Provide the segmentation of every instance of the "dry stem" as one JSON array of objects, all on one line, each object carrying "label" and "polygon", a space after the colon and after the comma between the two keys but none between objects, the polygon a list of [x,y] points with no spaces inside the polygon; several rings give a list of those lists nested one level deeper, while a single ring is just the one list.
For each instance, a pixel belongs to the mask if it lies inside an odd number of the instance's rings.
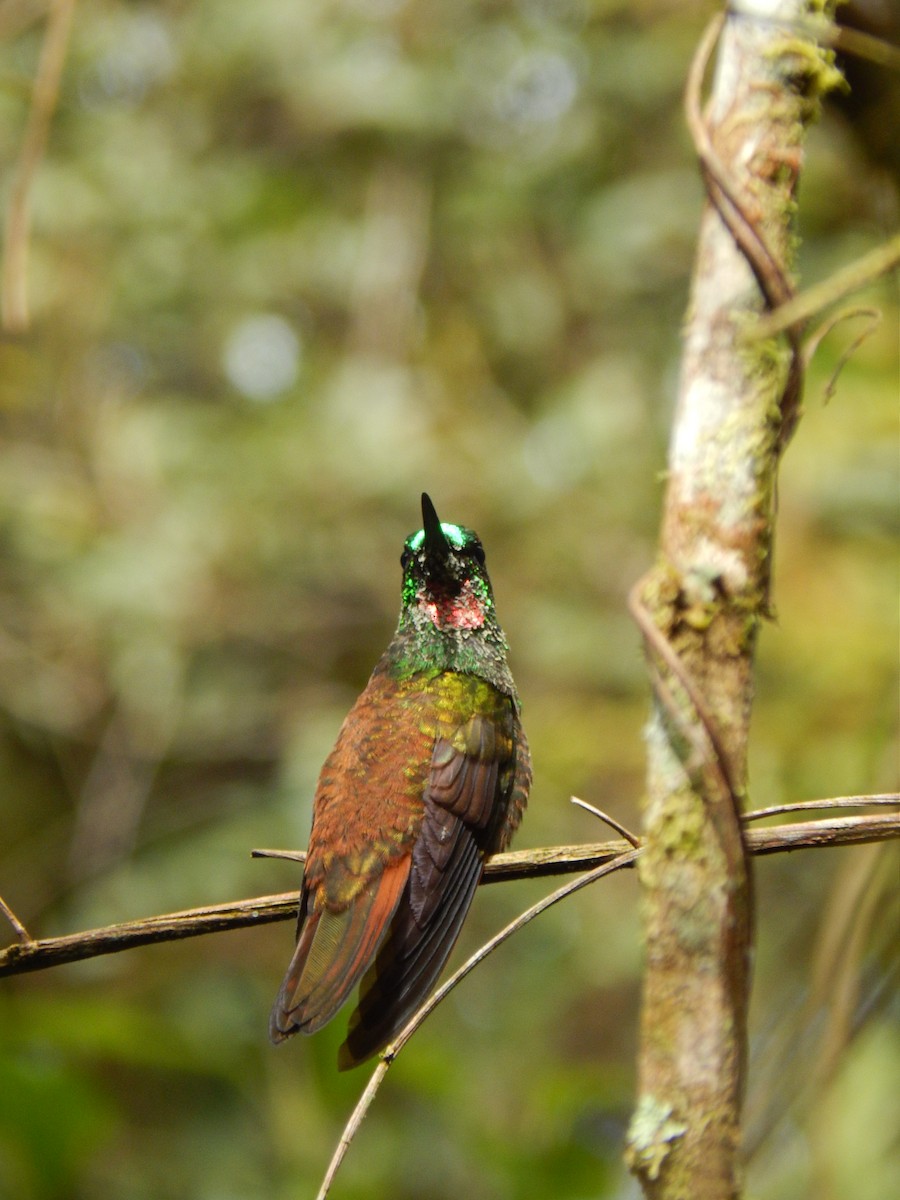
[{"label": "dry stem", "polygon": [[[21,940],[0,951],[0,977],[40,970],[142,946],[297,918],[297,892],[287,892],[149,917],[58,937],[30,939],[13,911],[0,900],[0,911],[6,915]],[[807,848],[882,841],[900,837],[900,811],[793,823],[746,831],[746,840],[751,854],[762,855]],[[624,838],[612,841],[511,852],[494,856],[486,864],[484,883],[554,876],[593,870],[625,854],[632,848]],[[870,805],[877,808],[900,804],[900,794],[852,797],[837,801],[809,801],[803,807]],[[255,852],[303,861],[303,852]],[[771,809],[749,814],[747,820],[770,814]],[[785,809],[801,808],[797,806],[780,806]]]},{"label": "dry stem", "polygon": [[4,330],[17,333],[27,329],[29,321],[27,290],[27,262],[30,225],[30,199],[33,182],[44,153],[52,117],[56,106],[69,39],[75,0],[52,0],[34,86],[32,101],[16,174],[11,191],[6,217],[5,250],[0,287],[0,305]]}]

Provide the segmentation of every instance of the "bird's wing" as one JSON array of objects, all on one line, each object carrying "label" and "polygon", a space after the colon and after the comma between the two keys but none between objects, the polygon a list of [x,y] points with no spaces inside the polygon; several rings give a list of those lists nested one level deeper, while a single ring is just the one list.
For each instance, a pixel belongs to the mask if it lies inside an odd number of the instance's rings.
[{"label": "bird's wing", "polygon": [[410,870],[412,849],[422,818],[422,795],[434,733],[423,729],[415,707],[401,704],[383,677],[374,676],[343,723],[336,744],[323,765],[318,784],[300,902],[298,941],[270,1019],[270,1036],[276,1043],[297,1032],[313,1033],[334,1016],[369,965],[404,892]]},{"label": "bird's wing", "polygon": [[371,886],[360,891],[353,902],[336,911],[315,904],[315,895],[305,885],[301,894],[300,936],[270,1018],[270,1039],[277,1043],[297,1032],[311,1034],[326,1024],[342,1005],[368,965],[398,904],[408,877],[410,861],[408,857],[391,862],[373,878]]},{"label": "bird's wing", "polygon": [[351,1018],[347,1040],[341,1048],[338,1062],[342,1069],[356,1065],[383,1047],[399,1030],[434,983],[454,945],[482,873],[484,852],[490,848],[512,783],[517,723],[511,700],[491,688],[487,710],[471,714],[465,722],[436,739],[424,793],[424,817],[412,850],[407,886],[372,966],[363,977],[359,1004]]}]

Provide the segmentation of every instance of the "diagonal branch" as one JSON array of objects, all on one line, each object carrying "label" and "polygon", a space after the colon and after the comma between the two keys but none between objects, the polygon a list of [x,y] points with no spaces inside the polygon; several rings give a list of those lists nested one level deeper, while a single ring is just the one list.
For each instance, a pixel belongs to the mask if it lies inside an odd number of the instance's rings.
[{"label": "diagonal branch", "polygon": [[328,1168],[316,1200],[325,1200],[352,1139],[359,1128],[390,1066],[416,1031],[454,988],[495,949],[535,918],[557,903],[601,878],[618,870],[633,865],[640,851],[632,847],[624,850],[578,879],[564,885],[526,910],[485,943],[442,985],[434,991],[385,1051],[346,1126]]},{"label": "diagonal branch", "polygon": [[756,324],[747,333],[748,340],[764,339],[802,324],[833,304],[869,284],[882,275],[896,269],[900,263],[900,234],[896,234],[884,243],[832,274],[826,279],[791,297],[767,313],[762,314]]},{"label": "diagonal branch", "polygon": [[31,937],[24,925],[0,895],[0,913],[5,917],[12,927],[20,943],[26,944],[32,941]]}]

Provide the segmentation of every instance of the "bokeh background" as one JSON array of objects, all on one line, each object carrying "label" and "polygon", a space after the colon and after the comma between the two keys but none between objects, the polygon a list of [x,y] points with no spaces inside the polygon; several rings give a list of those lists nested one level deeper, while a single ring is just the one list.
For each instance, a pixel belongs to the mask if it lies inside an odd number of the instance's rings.
[{"label": "bokeh background", "polygon": [[[293,864],[249,859],[251,846],[304,846],[317,770],[393,628],[399,603],[399,552],[427,488],[444,518],[476,527],[483,538],[533,747],[536,783],[518,847],[603,838],[607,832],[568,800],[574,793],[637,825],[648,687],[625,593],[652,560],[701,191],[679,106],[690,55],[713,5],[665,0],[298,0],[120,2],[77,5],[58,111],[33,194],[30,331],[0,343],[0,892],[35,933],[46,935],[296,886]],[[312,1196],[367,1072],[335,1072],[345,1016],[313,1039],[269,1047],[266,1020],[293,941],[285,924],[142,950],[0,983],[0,1197],[4,1200],[277,1200]],[[498,952],[430,1020],[395,1066],[348,1158],[335,1197],[625,1197],[635,1194],[618,1161],[632,1097],[641,958],[637,883],[622,873],[554,909]],[[755,805],[893,788],[897,775],[898,283],[882,279],[862,296],[884,319],[847,365],[826,408],[825,384],[862,323],[841,324],[822,344],[809,379],[806,414],[782,469],[775,586],[778,620],[762,632],[750,783]],[[857,847],[759,861],[759,941],[753,1023],[751,1195],[771,1200],[808,1196],[884,1200],[897,1176],[899,1044],[893,988],[897,854]],[[812,136],[800,203],[801,278],[811,283],[877,244],[898,227],[897,75],[871,67],[852,97],[832,100]],[[42,4],[0,3],[2,199],[8,196],[42,39]],[[455,960],[551,886],[536,882],[483,889]]]}]

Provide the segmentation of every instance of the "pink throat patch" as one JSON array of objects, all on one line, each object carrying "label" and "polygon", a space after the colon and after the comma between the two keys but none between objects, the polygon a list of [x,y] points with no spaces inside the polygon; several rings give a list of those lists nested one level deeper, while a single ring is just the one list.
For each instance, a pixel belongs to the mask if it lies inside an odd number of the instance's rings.
[{"label": "pink throat patch", "polygon": [[458,595],[454,596],[443,594],[436,595],[420,592],[419,597],[420,606],[435,626],[440,629],[480,629],[485,623],[485,605],[472,588],[471,583],[467,581]]}]

